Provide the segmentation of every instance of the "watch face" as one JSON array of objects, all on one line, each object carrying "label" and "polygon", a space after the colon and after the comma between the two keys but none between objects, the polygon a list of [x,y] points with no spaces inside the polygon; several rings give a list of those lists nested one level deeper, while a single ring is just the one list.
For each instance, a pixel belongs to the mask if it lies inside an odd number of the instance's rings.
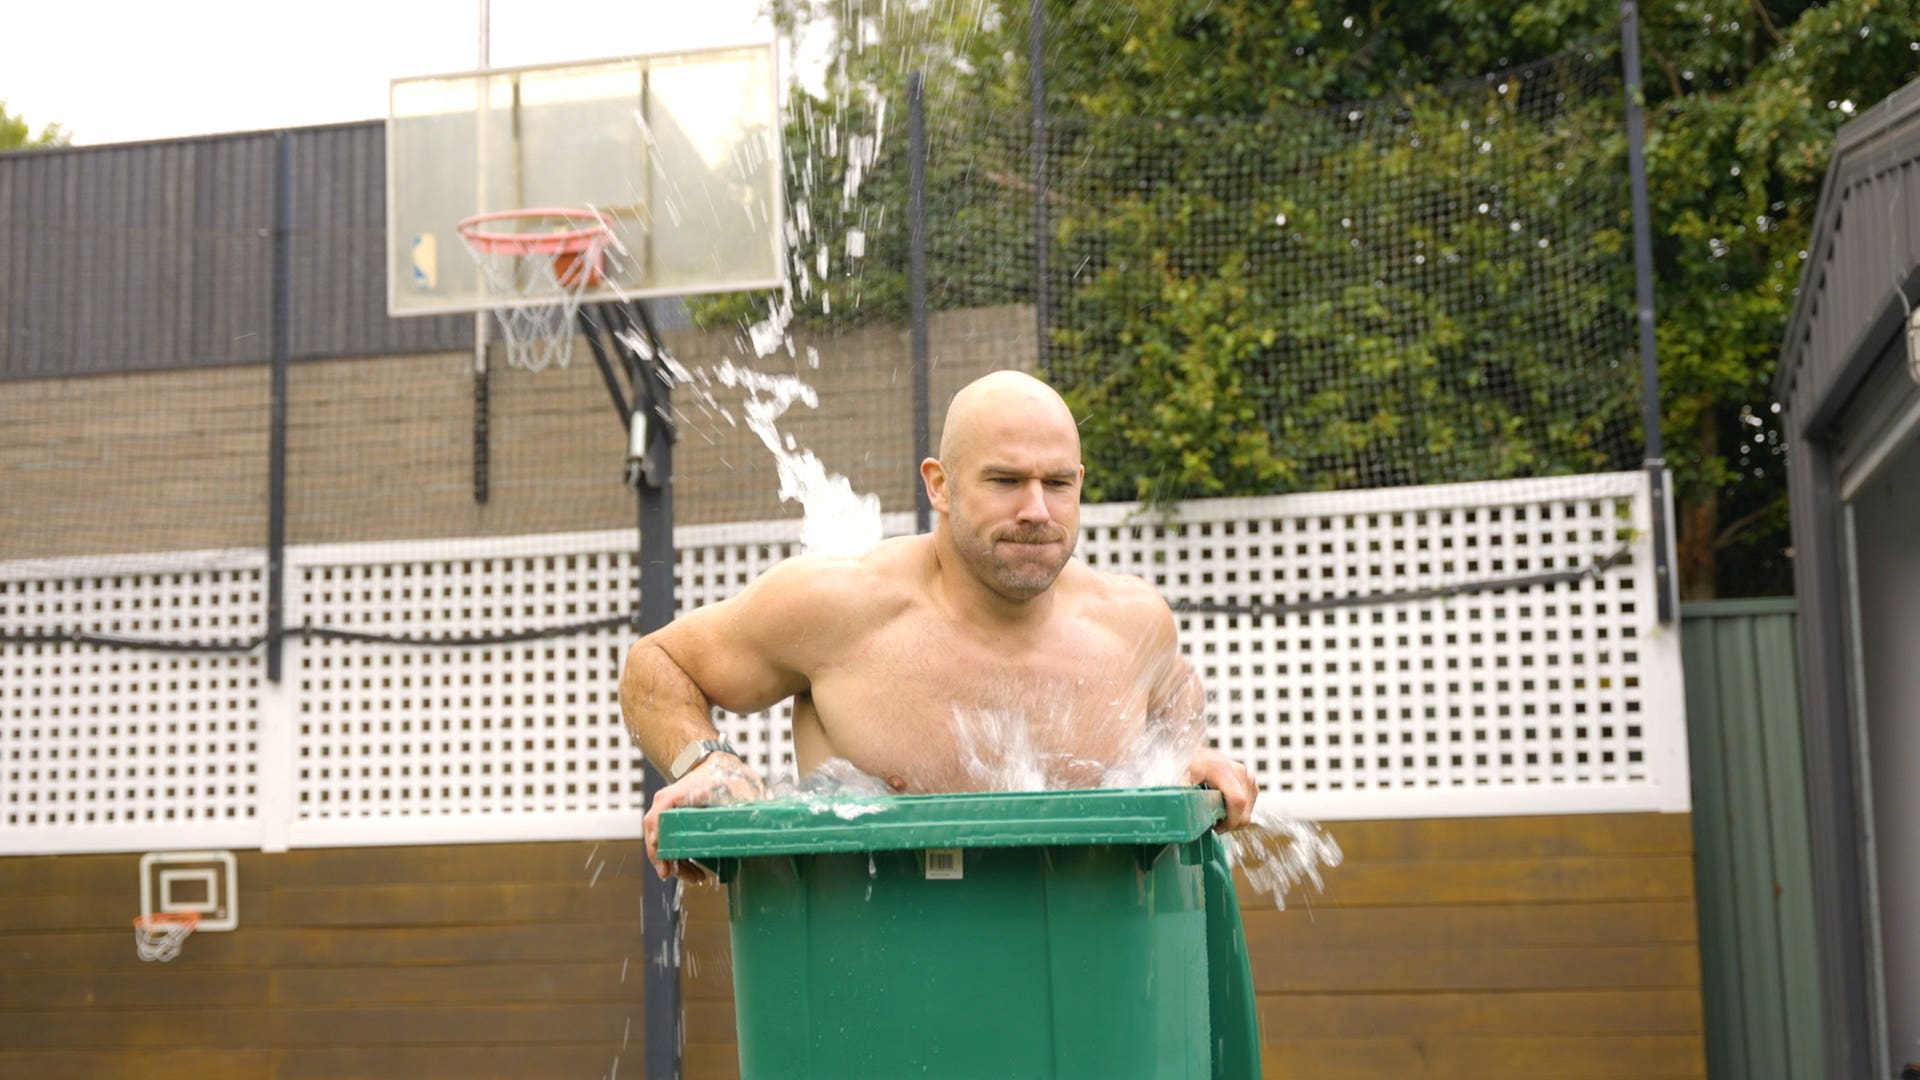
[{"label": "watch face", "polygon": [[707,757],[716,752],[724,751],[732,753],[731,747],[723,741],[711,740],[699,740],[687,746],[678,756],[672,766],[672,779],[677,780],[683,777]]}]

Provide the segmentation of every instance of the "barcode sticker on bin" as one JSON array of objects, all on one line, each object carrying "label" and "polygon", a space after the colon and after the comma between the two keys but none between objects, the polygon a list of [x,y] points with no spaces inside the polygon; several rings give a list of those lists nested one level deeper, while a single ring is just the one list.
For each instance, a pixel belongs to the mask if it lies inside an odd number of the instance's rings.
[{"label": "barcode sticker on bin", "polygon": [[962,848],[943,848],[941,849],[925,849],[925,880],[958,880],[963,878]]}]

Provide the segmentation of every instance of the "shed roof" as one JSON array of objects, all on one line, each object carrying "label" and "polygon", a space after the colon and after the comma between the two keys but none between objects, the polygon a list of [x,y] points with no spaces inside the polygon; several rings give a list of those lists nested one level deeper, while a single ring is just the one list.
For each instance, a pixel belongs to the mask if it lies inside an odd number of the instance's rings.
[{"label": "shed roof", "polygon": [[1808,251],[1773,384],[1775,398],[1786,405],[1801,432],[1827,426],[1840,414],[1889,340],[1901,331],[1909,311],[1920,302],[1920,82],[1915,80],[1839,128],[1814,217]]}]

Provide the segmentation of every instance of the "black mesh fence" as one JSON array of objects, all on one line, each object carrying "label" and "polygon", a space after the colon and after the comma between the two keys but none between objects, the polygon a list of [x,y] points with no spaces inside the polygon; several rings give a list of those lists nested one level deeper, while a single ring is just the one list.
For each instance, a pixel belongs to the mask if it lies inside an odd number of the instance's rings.
[{"label": "black mesh fence", "polygon": [[[842,474],[886,511],[911,511],[917,482],[913,390],[909,110],[903,92],[796,98],[787,125],[789,288],[779,293],[587,308],[607,365],[582,336],[566,366],[531,373],[473,356],[471,316],[387,317],[380,124],[0,158],[0,265],[6,334],[0,348],[0,557],[20,582],[56,563],[79,575],[192,567],[265,550],[276,519],[289,546],[401,541],[457,559],[474,541],[633,529],[635,497],[624,481],[630,360],[670,355],[678,431],[675,501],[681,525],[797,518],[792,469]],[[932,91],[926,117],[926,312],[933,439],[948,395],[984,371],[1017,366],[1045,374],[1081,415],[1091,499],[1154,501],[1552,476],[1578,491],[1585,475],[1640,465],[1621,84],[1611,61],[1576,52],[1492,75],[1382,99],[1275,115],[1152,120],[1051,115],[1038,167],[1028,116]],[[186,627],[175,637],[253,639],[248,627]],[[556,625],[623,611],[556,612]],[[276,351],[288,361],[278,404],[272,371]]]},{"label": "black mesh fence", "polygon": [[[1036,172],[1029,118],[929,96],[927,112],[927,305],[936,311],[1018,305],[1038,308],[1034,362],[1081,415],[1094,498],[1151,501],[1581,474],[1638,467],[1642,460],[1621,81],[1613,61],[1578,52],[1471,80],[1382,99],[1273,115],[1146,120],[1048,116],[1043,168]],[[835,116],[866,135],[836,132],[837,155],[801,155],[792,185],[799,227],[794,256],[796,327],[841,329],[908,319],[907,110],[897,96],[885,111],[841,105]],[[795,133],[816,132],[825,121],[803,115]]]}]

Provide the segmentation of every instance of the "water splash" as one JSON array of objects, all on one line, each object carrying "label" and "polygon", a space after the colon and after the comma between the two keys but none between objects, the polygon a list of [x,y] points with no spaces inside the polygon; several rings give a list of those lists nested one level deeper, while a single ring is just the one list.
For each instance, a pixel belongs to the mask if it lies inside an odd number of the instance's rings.
[{"label": "water splash", "polygon": [[801,447],[793,437],[779,431],[778,420],[797,402],[816,409],[819,403],[816,390],[792,375],[771,375],[736,365],[729,359],[714,369],[714,376],[723,387],[743,389],[748,395],[743,410],[747,428],[756,434],[775,459],[779,479],[778,496],[783,501],[799,502],[803,511],[801,545],[807,553],[846,556],[858,555],[878,543],[882,536],[881,505],[878,495],[857,493],[846,476],[830,471],[812,451]]},{"label": "water splash", "polygon": [[1279,811],[1257,804],[1249,827],[1221,835],[1230,864],[1238,866],[1255,892],[1271,898],[1279,909],[1285,910],[1287,896],[1304,883],[1317,893],[1324,888],[1322,872],[1339,866],[1344,856],[1337,842],[1317,823],[1287,816]]},{"label": "water splash", "polygon": [[[1195,733],[1173,725],[1148,725],[1112,764],[1048,751],[1036,734],[1067,718],[1065,713],[1042,713],[1038,723],[1018,708],[954,709],[960,765],[972,790],[1008,793],[1100,789],[1186,787],[1186,768],[1200,744]],[[1241,869],[1251,887],[1284,911],[1288,896],[1305,887],[1317,892],[1324,888],[1324,872],[1340,865],[1344,856],[1336,840],[1317,823],[1287,815],[1270,803],[1257,803],[1249,826],[1221,835],[1229,862]],[[849,820],[886,810],[892,793],[884,780],[863,772],[843,759],[833,759],[806,777],[776,789],[776,797],[800,801],[816,813],[831,813]],[[869,898],[874,864],[869,856]]]}]

